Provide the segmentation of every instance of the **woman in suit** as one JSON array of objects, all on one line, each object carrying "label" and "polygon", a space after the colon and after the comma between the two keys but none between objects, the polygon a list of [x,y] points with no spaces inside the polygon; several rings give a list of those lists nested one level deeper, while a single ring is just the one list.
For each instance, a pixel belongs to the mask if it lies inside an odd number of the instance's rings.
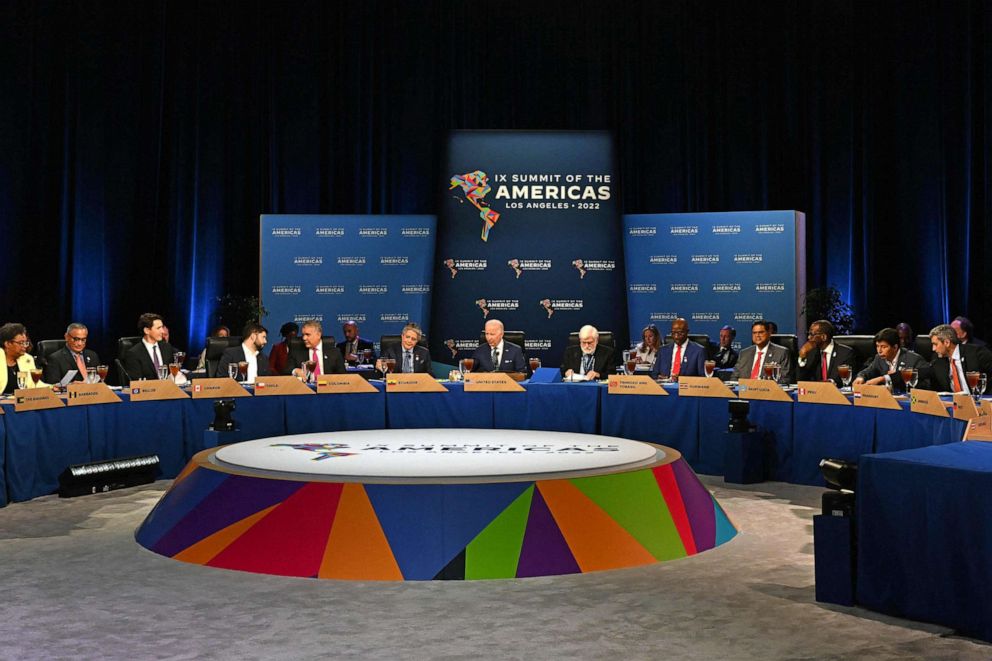
[{"label": "woman in suit", "polygon": [[[17,372],[30,372],[37,369],[33,358],[28,352],[31,346],[25,326],[18,323],[7,323],[0,327],[0,345],[2,345],[5,360],[4,369],[0,371],[0,392],[4,395],[12,394],[17,387]],[[31,388],[48,385],[40,381],[36,383],[29,377],[26,381],[26,387]]]}]

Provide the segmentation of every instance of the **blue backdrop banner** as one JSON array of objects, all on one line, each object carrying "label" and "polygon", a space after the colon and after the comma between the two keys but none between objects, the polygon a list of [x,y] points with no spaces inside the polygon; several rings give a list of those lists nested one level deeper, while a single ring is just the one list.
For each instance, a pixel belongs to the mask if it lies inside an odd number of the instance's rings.
[{"label": "blue backdrop banner", "polygon": [[780,333],[795,333],[799,323],[800,295],[805,292],[804,213],[793,211],[757,211],[751,212],[624,215],[624,240],[630,325],[635,335],[650,322],[656,324],[664,335],[669,333],[671,320],[681,316],[688,321],[691,333],[705,333],[716,343],[722,325],[733,325],[738,331],[738,341],[746,347],[749,343],[751,321],[763,318],[777,322]]},{"label": "blue backdrop banner", "polygon": [[333,335],[339,342],[343,339],[341,324],[350,318],[358,322],[362,336],[377,343],[382,334],[397,334],[408,321],[420,323],[427,335],[431,296],[431,282],[437,217],[422,215],[262,215],[260,224],[261,286],[260,297],[268,313],[264,321],[274,339],[280,325],[288,321],[322,320],[325,335]]},{"label": "blue backdrop banner", "polygon": [[570,332],[589,322],[624,339],[627,335],[617,185],[612,135],[606,132],[458,131],[451,133],[442,183],[443,192],[435,268],[434,331],[430,344],[434,359],[453,363],[476,349],[485,321],[499,318],[508,329],[525,332],[525,352],[550,366],[558,366]]}]

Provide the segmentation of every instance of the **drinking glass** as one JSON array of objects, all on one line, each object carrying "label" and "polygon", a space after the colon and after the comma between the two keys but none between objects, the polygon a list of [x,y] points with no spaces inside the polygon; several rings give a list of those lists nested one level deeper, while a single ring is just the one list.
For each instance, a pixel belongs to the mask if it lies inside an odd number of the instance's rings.
[{"label": "drinking glass", "polygon": [[530,357],[529,360],[529,366],[532,374],[541,367],[541,360],[536,357]]},{"label": "drinking glass", "polygon": [[917,369],[913,369],[912,372],[911,377],[907,384],[910,388],[915,388],[918,382],[919,374]]},{"label": "drinking glass", "polygon": [[236,363],[229,363],[227,367],[228,367],[228,374],[230,379],[236,379],[238,372],[238,367]]},{"label": "drinking glass", "polygon": [[316,361],[308,359],[301,363],[301,368],[304,373],[304,381],[308,383],[310,382],[317,364]]},{"label": "drinking glass", "polygon": [[987,376],[985,373],[981,373],[978,383],[975,389],[976,394],[976,403],[980,402],[982,396],[985,393],[987,385]]},{"label": "drinking glass", "polygon": [[37,385],[41,380],[42,374],[42,370],[37,368],[30,371],[30,375],[35,385]]},{"label": "drinking glass", "polygon": [[902,367],[899,371],[900,375],[904,382],[906,389],[907,394],[909,394],[911,386],[910,383],[913,378],[914,369],[910,367]]},{"label": "drinking glass", "polygon": [[625,362],[625,373],[629,375],[633,375],[635,373],[637,365],[637,359],[635,354],[631,354]]},{"label": "drinking glass", "polygon": [[704,363],[704,370],[706,378],[710,378],[713,376],[715,369],[717,363],[713,360],[706,360]]},{"label": "drinking glass", "polygon": [[174,362],[169,364],[169,371],[172,381],[175,382],[177,381],[177,377],[180,371],[181,366],[179,362]]},{"label": "drinking glass", "polygon": [[27,387],[28,373],[23,371],[17,371],[17,382],[18,388],[23,390]]},{"label": "drinking glass", "polygon": [[387,374],[391,373],[395,371],[396,364],[396,360],[393,358],[385,358],[383,362],[385,369],[385,373]]},{"label": "drinking glass", "polygon": [[158,379],[163,380],[167,378],[169,374],[169,365],[162,365],[157,368]]},{"label": "drinking glass", "polygon": [[458,365],[458,370],[461,374],[464,378],[465,373],[470,371],[470,368],[465,364],[472,359],[460,359]]},{"label": "drinking glass", "polygon": [[848,388],[852,380],[852,371],[851,366],[846,364],[838,365],[838,374],[840,377],[843,384],[844,388]]},{"label": "drinking glass", "polygon": [[97,371],[98,377],[100,382],[105,382],[107,376],[109,372],[109,366],[105,365],[97,365]]},{"label": "drinking glass", "polygon": [[237,366],[241,381],[247,381],[248,365],[247,361],[240,361]]},{"label": "drinking glass", "polygon": [[367,348],[362,350],[363,364],[370,364],[372,359],[373,354],[373,350]]},{"label": "drinking glass", "polygon": [[973,395],[978,384],[980,376],[980,373],[976,371],[970,371],[965,374],[966,378],[966,382],[968,386],[970,394],[971,392]]},{"label": "drinking glass", "polygon": [[99,378],[97,374],[97,368],[91,367],[87,369],[87,373],[84,378],[85,378],[85,383],[90,384],[94,384],[99,382]]},{"label": "drinking glass", "polygon": [[763,366],[763,378],[767,380],[772,380],[774,377],[776,363],[766,361]]},{"label": "drinking glass", "polygon": [[174,351],[174,361],[179,364],[181,368],[185,361],[186,357],[186,353],[182,351]]},{"label": "drinking glass", "polygon": [[475,362],[473,358],[467,358],[463,360],[466,371],[473,371]]}]

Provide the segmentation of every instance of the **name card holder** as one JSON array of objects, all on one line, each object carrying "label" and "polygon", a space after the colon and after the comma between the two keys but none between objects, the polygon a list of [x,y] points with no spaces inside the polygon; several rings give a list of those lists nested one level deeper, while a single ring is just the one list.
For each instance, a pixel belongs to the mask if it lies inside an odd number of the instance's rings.
[{"label": "name card holder", "polygon": [[972,419],[967,422],[962,440],[965,441],[979,441],[992,442],[992,415],[983,415]]},{"label": "name card holder", "polygon": [[42,387],[38,388],[18,389],[14,390],[14,402],[15,412],[20,412],[58,408],[62,408],[64,405],[63,401],[52,391],[50,387]]},{"label": "name card holder", "polygon": [[973,398],[969,395],[960,393],[953,396],[953,418],[960,420],[968,420],[984,415],[976,405]]},{"label": "name card holder", "polygon": [[424,373],[399,373],[395,374],[390,374],[386,379],[386,389],[387,393],[414,393],[437,392],[448,392],[448,389],[436,380],[431,375]]},{"label": "name card holder", "polygon": [[132,381],[130,386],[131,400],[133,402],[170,400],[187,398],[188,396],[170,379]]},{"label": "name card holder", "polygon": [[859,386],[855,386],[854,395],[854,402],[855,406],[894,410],[900,410],[902,408],[885,386],[879,385],[863,385]]},{"label": "name card holder", "polygon": [[678,381],[679,397],[701,397],[731,399],[736,399],[737,395],[732,391],[720,380],[714,377],[705,377],[681,376]]},{"label": "name card holder", "polygon": [[87,384],[80,382],[71,382],[67,387],[67,402],[68,406],[75,406],[96,404],[121,403],[121,399],[104,383]]},{"label": "name card holder", "polygon": [[660,396],[668,396],[668,392],[658,383],[649,376],[645,375],[614,375],[608,375],[607,381],[608,387],[607,393],[610,395],[637,395]]},{"label": "name card holder", "polygon": [[255,383],[254,392],[255,396],[294,395],[312,395],[316,393],[296,377],[288,375],[281,375],[279,376],[271,376],[257,377]]},{"label": "name card holder", "polygon": [[467,392],[523,392],[525,390],[516,380],[511,374],[502,372],[469,372],[464,375],[464,390]]},{"label": "name card holder", "polygon": [[368,380],[359,374],[329,374],[317,376],[317,394],[351,394],[376,393],[379,391]]},{"label": "name card holder", "polygon": [[850,405],[851,403],[837,388],[835,384],[831,381],[817,382],[819,381],[801,381],[797,383],[798,391],[798,401],[801,403],[811,403],[837,405]]},{"label": "name card holder", "polygon": [[777,382],[770,380],[744,378],[739,380],[738,387],[738,397],[741,399],[771,401],[787,402],[791,403],[793,401],[789,394],[783,390]]},{"label": "name card holder", "polygon": [[206,399],[227,398],[250,397],[251,395],[245,388],[233,379],[229,377],[220,377],[216,378],[198,378],[193,380],[191,390],[193,399]]},{"label": "name card holder", "polygon": [[937,392],[933,391],[916,388],[911,391],[911,411],[915,413],[920,413],[942,417],[950,417],[947,405],[940,398]]}]

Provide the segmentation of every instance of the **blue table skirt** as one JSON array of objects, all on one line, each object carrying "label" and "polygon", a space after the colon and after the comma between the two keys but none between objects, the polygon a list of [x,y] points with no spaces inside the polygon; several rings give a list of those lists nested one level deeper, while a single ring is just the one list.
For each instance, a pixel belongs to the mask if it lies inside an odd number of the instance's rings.
[{"label": "blue table skirt", "polygon": [[675,389],[667,389],[669,397],[657,396],[609,395],[604,392],[601,397],[601,431],[606,435],[661,444],[677,449],[690,464],[695,467],[699,457],[699,398],[680,398]]},{"label": "blue table skirt", "polygon": [[980,442],[946,444],[885,454],[864,456],[860,460],[857,495],[859,548],[857,596],[858,603],[882,613],[945,625],[970,636],[992,641],[992,525],[992,444]]}]

